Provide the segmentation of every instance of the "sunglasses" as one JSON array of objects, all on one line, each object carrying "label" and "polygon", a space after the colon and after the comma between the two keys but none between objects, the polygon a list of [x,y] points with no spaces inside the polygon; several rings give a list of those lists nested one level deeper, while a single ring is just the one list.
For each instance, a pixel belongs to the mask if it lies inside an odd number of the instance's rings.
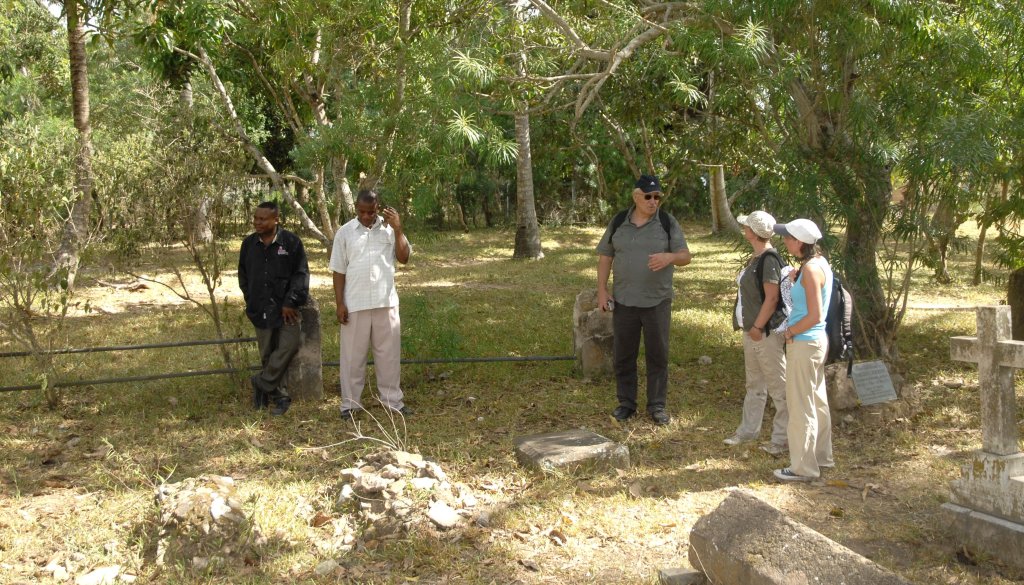
[{"label": "sunglasses", "polygon": [[645,194],[644,197],[645,200],[651,200],[652,198],[656,201],[660,202],[663,196],[659,194]]}]

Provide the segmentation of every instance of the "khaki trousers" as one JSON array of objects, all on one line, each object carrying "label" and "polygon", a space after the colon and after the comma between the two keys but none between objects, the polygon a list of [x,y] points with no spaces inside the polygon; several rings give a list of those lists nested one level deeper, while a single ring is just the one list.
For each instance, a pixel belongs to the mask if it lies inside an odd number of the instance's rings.
[{"label": "khaki trousers", "polygon": [[361,397],[366,381],[367,354],[372,347],[377,384],[381,402],[388,408],[395,410],[403,408],[403,393],[400,386],[401,332],[398,306],[358,311],[349,314],[349,323],[340,327],[340,385],[343,410],[362,408]]},{"label": "khaki trousers", "polygon": [[830,412],[828,407],[824,371],[824,362],[828,340],[820,338],[814,341],[795,341],[787,346],[786,397],[789,414],[788,433],[791,472],[801,476],[816,478],[820,477],[820,467],[833,467]]},{"label": "khaki trousers", "polygon": [[771,396],[775,409],[772,427],[771,442],[780,446],[787,446],[787,434],[788,414],[786,396],[786,368],[785,337],[780,333],[774,333],[757,341],[752,340],[749,333],[744,333],[743,337],[746,389],[741,422],[735,434],[746,440],[757,439],[760,433],[767,399]]}]

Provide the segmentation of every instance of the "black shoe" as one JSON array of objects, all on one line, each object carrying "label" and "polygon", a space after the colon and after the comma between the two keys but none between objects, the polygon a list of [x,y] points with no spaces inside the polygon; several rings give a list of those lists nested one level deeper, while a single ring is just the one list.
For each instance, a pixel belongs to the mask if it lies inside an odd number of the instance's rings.
[{"label": "black shoe", "polygon": [[626,421],[630,418],[635,414],[635,410],[624,406],[619,406],[613,411],[612,415],[617,421],[622,422]]},{"label": "black shoe", "polygon": [[290,406],[291,402],[291,398],[286,396],[275,400],[275,406],[271,410],[271,416],[281,416],[285,414],[288,410]]},{"label": "black shoe", "polygon": [[355,417],[357,413],[357,409],[343,409],[340,414],[343,421],[348,421],[355,422]]},{"label": "black shoe", "polygon": [[666,425],[670,423],[671,417],[664,408],[660,408],[654,410],[650,412],[650,416],[654,423],[658,425]]},{"label": "black shoe", "polygon": [[391,409],[391,412],[394,413],[399,414],[406,418],[410,417],[415,414],[415,411],[406,405],[399,409]]},{"label": "black shoe", "polygon": [[261,390],[257,382],[259,377],[258,375],[253,375],[250,379],[252,387],[252,407],[257,410],[259,410],[268,406],[268,398],[265,392]]}]

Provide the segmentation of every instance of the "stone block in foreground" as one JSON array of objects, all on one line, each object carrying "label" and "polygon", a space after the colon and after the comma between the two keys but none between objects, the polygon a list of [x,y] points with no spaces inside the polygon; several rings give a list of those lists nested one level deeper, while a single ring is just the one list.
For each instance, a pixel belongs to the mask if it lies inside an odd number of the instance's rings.
[{"label": "stone block in foreground", "polygon": [[689,560],[691,565],[705,574],[711,583],[755,585],[800,585],[823,584],[846,585],[910,585],[910,582],[800,523],[791,520],[778,510],[744,490],[734,490],[716,509],[696,523],[690,534]]},{"label": "stone block in foreground", "polygon": [[545,472],[557,470],[571,471],[581,468],[592,469],[629,469],[629,452],[627,447],[593,432],[581,429],[576,429],[521,437],[515,440],[515,450],[517,458],[524,466],[535,468]]},{"label": "stone block in foreground", "polygon": [[684,567],[674,568],[660,569],[658,573],[659,581],[659,585],[707,585],[707,580],[703,573],[694,569]]}]

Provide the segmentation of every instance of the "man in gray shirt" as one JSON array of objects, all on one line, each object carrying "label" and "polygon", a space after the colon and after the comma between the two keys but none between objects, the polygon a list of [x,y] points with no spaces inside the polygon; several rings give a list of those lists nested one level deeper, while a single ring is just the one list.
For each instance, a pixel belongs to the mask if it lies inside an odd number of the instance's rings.
[{"label": "man in gray shirt", "polygon": [[[612,416],[621,423],[633,416],[637,409],[638,382],[637,365],[641,335],[644,339],[647,373],[647,412],[656,424],[665,425],[671,420],[666,408],[670,325],[674,266],[686,266],[692,260],[683,232],[674,217],[659,209],[663,194],[657,177],[644,175],[637,180],[632,195],[634,206],[613,218],[596,249],[599,255],[598,270],[598,303],[603,311],[613,310],[614,358],[618,405]],[[608,280],[613,273],[614,297],[608,292]]]}]

